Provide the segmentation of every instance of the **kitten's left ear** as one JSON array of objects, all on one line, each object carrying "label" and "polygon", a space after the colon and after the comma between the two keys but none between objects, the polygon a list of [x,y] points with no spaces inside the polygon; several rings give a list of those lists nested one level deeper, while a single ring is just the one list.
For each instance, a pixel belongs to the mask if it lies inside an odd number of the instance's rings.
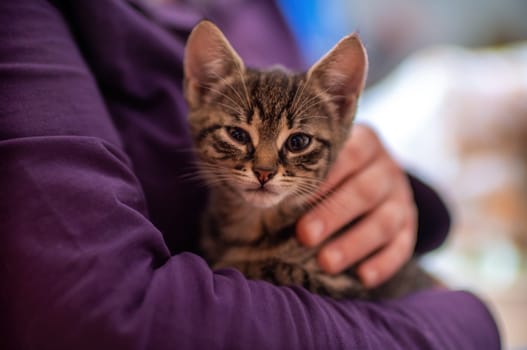
[{"label": "kitten's left ear", "polygon": [[354,33],[343,38],[324,56],[310,68],[307,74],[307,78],[310,83],[316,85],[323,91],[330,94],[337,105],[339,110],[339,114],[344,117],[350,114],[350,108],[355,108],[358,99],[364,87],[366,79],[368,66],[368,61],[366,51],[357,34]]},{"label": "kitten's left ear", "polygon": [[184,61],[184,82],[185,96],[191,107],[198,107],[209,92],[212,86],[223,81],[228,77],[236,73],[241,74],[245,69],[243,62],[218,27],[208,20],[203,20],[194,28],[189,37],[186,45]]}]

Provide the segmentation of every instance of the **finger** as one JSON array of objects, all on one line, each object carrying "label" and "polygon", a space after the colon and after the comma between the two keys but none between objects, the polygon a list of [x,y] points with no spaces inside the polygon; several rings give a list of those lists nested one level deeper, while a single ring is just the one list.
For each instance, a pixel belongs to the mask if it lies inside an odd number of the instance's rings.
[{"label": "finger", "polygon": [[339,154],[335,162],[329,171],[328,176],[317,193],[324,194],[358,171],[363,168],[375,158],[382,150],[382,146],[375,133],[368,127],[358,124],[353,127],[351,136],[345,144],[342,150]]},{"label": "finger", "polygon": [[383,283],[395,274],[412,256],[416,240],[415,225],[408,224],[403,227],[401,231],[390,244],[376,254],[359,265],[357,272],[364,285],[368,288],[373,288]]},{"label": "finger", "polygon": [[297,225],[298,237],[300,241],[309,246],[317,245],[330,235],[338,230],[358,217],[371,210],[384,200],[394,188],[394,182],[396,178],[393,174],[395,169],[386,154],[381,160],[375,161],[355,176],[347,180],[336,190],[309,212],[300,219]]},{"label": "finger", "polygon": [[349,230],[340,236],[329,242],[322,248],[318,256],[318,260],[321,267],[328,273],[338,273],[371,254],[371,253],[388,244],[394,239],[394,235],[399,232],[407,220],[407,214],[405,210],[401,210],[398,200],[391,200],[382,204]]}]

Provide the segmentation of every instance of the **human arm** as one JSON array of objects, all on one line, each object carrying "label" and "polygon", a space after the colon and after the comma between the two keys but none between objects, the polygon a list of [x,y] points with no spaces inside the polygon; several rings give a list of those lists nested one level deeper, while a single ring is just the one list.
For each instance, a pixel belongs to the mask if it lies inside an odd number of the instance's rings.
[{"label": "human arm", "polygon": [[492,318],[483,304],[472,295],[462,292],[431,291],[415,294],[401,300],[379,303],[356,301],[338,302],[313,295],[300,288],[277,287],[261,281],[248,281],[238,272],[229,270],[213,273],[201,258],[187,252],[170,257],[161,235],[147,220],[140,188],[123,155],[105,141],[93,137],[43,136],[0,142],[1,189],[0,221],[2,225],[0,276],[2,281],[0,331],[4,349],[171,349],[175,347],[179,349],[321,349],[360,348],[427,349],[499,349],[499,338]]},{"label": "human arm", "polygon": [[[403,348],[479,348],[490,344],[497,348],[498,338],[493,321],[483,304],[471,295],[459,292],[427,292],[382,305],[364,302],[337,302],[312,295],[299,288],[282,288],[258,281],[248,281],[234,270],[213,273],[199,256],[188,253],[171,255],[165,241],[171,233],[152,224],[154,178],[145,178],[150,163],[141,162],[140,152],[177,155],[175,150],[185,144],[179,134],[167,140],[161,132],[158,142],[148,133],[158,124],[146,122],[178,108],[178,83],[170,83],[177,75],[177,55],[174,55],[174,76],[162,77],[169,59],[156,56],[169,54],[161,49],[148,57],[132,56],[122,63],[123,57],[100,56],[98,64],[80,53],[59,11],[46,1],[24,1],[0,3],[0,82],[2,89],[0,96],[0,281],[0,348],[5,349],[125,349],[276,348],[381,348],[387,345]],[[169,45],[168,51],[178,46],[154,28],[144,28],[148,21],[121,2],[75,1],[72,9],[97,22],[91,24],[100,30],[94,40],[113,47],[126,44],[149,47]],[[192,205],[188,198],[197,188],[186,184],[168,192],[182,205],[172,213],[177,235],[192,235],[177,226],[193,213],[183,208]],[[132,33],[136,26],[146,31],[145,37],[118,37],[109,41],[101,34]],[[128,64],[141,65],[145,72],[133,74],[126,70]],[[103,61],[124,64],[105,71]],[[95,53],[95,47],[89,47],[85,37],[83,49]],[[97,84],[91,75],[94,70],[98,75]],[[149,132],[138,133],[141,127]]]}]

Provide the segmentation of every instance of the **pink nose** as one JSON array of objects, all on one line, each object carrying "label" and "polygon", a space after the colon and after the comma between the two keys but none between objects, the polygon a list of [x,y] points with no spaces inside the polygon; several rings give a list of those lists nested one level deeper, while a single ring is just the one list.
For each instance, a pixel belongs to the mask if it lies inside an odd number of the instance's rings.
[{"label": "pink nose", "polygon": [[266,183],[273,178],[276,173],[277,172],[273,169],[267,168],[254,168],[252,169],[256,177],[262,186]]}]

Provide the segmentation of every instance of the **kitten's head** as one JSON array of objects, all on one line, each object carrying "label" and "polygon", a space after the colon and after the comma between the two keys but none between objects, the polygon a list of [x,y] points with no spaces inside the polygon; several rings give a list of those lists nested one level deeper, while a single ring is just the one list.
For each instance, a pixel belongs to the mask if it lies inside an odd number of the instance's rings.
[{"label": "kitten's head", "polygon": [[249,204],[260,207],[270,207],[287,199],[301,202],[314,193],[348,135],[354,115],[358,98],[364,86],[367,68],[367,56],[357,35],[347,36],[305,73],[297,74],[276,68],[264,71],[247,68],[219,29],[212,22],[202,21],[192,32],[187,43],[184,67],[185,79],[184,84],[185,94],[190,110],[189,116],[192,134],[200,161],[200,172],[213,188],[237,193]]}]

